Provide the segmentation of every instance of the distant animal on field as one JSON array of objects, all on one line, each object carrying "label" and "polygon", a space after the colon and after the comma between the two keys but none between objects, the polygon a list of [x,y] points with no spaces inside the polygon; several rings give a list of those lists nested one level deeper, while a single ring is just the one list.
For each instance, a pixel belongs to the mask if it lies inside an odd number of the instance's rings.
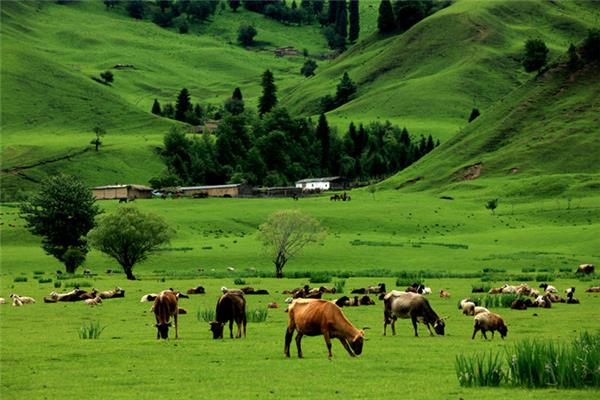
[{"label": "distant animal on field", "polygon": [[591,287],[586,290],[587,293],[600,293],[600,286],[595,286],[597,287]]},{"label": "distant animal on field", "polygon": [[580,265],[579,265],[577,270],[576,273],[581,274],[593,274],[595,271],[595,266],[592,264],[582,264]]},{"label": "distant animal on field", "polygon": [[33,304],[37,301],[32,297],[26,296],[22,296],[15,294],[11,294],[10,297],[11,297],[13,302],[12,305],[15,306],[21,306],[25,304]]},{"label": "distant animal on field", "polygon": [[441,288],[439,294],[441,298],[446,298],[450,297],[449,291],[448,293],[446,290],[442,289]]},{"label": "distant animal on field", "polygon": [[119,287],[116,287],[115,289],[99,292],[98,294],[102,299],[119,298],[124,297],[125,295],[125,291]]},{"label": "distant animal on field", "polygon": [[197,286],[197,287],[189,289],[188,289],[186,293],[189,294],[205,294],[205,288],[202,286]]},{"label": "distant animal on field", "polygon": [[439,336],[443,336],[445,328],[444,318],[440,318],[431,307],[428,300],[420,294],[408,292],[401,292],[393,290],[384,296],[384,336],[386,333],[386,328],[389,323],[395,336],[395,323],[398,318],[406,319],[411,318],[415,335],[418,336],[417,326],[417,322],[421,322],[425,324],[432,336],[431,325]]},{"label": "distant animal on field", "polygon": [[98,305],[102,303],[102,300],[100,296],[96,296],[96,297],[92,299],[88,299],[84,300],[85,304],[92,305]]},{"label": "distant animal on field", "polygon": [[267,308],[274,309],[275,309],[279,308],[279,304],[275,302],[272,302],[267,305]]},{"label": "distant animal on field", "polygon": [[220,297],[216,306],[216,314],[215,321],[210,321],[210,328],[213,334],[213,339],[222,339],[225,324],[229,321],[230,338],[233,338],[233,324],[235,320],[237,327],[237,333],[236,337],[239,338],[242,336],[242,327],[243,329],[243,336],[246,337],[246,327],[247,323],[246,314],[246,301],[242,293],[227,292]]},{"label": "distant animal on field", "polygon": [[379,283],[378,285],[370,286],[366,288],[361,288],[352,290],[351,294],[376,294],[385,293],[386,291],[386,287],[385,283]]},{"label": "distant animal on field", "polygon": [[0,304],[6,304],[6,300],[5,298],[1,298],[0,296]]},{"label": "distant animal on field", "polygon": [[328,356],[331,360],[332,355],[331,348],[331,338],[338,338],[351,357],[362,354],[364,339],[364,329],[360,330],[354,327],[346,317],[340,308],[333,303],[325,300],[313,299],[297,299],[292,302],[287,311],[289,315],[288,326],[286,330],[284,351],[285,357],[290,357],[290,346],[294,331],[298,331],[295,339],[299,358],[303,358],[303,353],[301,347],[301,340],[304,335],[311,336],[323,335],[328,351]]},{"label": "distant animal on field", "polygon": [[175,293],[170,290],[164,290],[157,295],[152,308],[155,314],[157,333],[157,339],[168,339],[168,331],[171,326],[170,318],[173,317],[175,328],[175,338],[178,339],[178,299]]},{"label": "distant animal on field", "polygon": [[545,292],[550,293],[558,293],[558,290],[553,286],[546,283],[541,283],[539,287],[543,289],[544,289]]},{"label": "distant animal on field", "polygon": [[485,312],[483,313],[479,314],[474,317],[474,329],[472,339],[474,339],[477,332],[481,331],[483,337],[487,340],[486,332],[491,331],[492,333],[492,339],[496,330],[500,333],[502,339],[507,336],[508,329],[500,315],[490,312]]}]

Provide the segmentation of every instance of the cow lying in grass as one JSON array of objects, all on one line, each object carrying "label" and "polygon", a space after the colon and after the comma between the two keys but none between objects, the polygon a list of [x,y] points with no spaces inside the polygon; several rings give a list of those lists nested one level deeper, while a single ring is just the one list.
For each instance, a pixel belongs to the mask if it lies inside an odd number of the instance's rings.
[{"label": "cow lying in grass", "polygon": [[304,335],[311,336],[323,335],[328,351],[328,357],[332,358],[331,345],[331,338],[338,338],[349,354],[353,357],[361,354],[362,352],[364,337],[364,330],[359,330],[353,326],[343,313],[341,309],[332,302],[324,300],[314,299],[296,299],[289,306],[287,310],[289,317],[288,326],[286,331],[284,353],[286,357],[290,357],[290,346],[294,331],[298,332],[295,339],[299,358],[303,357],[301,346],[301,340]]}]

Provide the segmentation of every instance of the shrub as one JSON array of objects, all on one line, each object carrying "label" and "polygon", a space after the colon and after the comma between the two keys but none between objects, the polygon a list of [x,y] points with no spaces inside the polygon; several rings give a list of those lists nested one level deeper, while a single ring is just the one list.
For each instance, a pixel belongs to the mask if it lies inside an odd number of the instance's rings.
[{"label": "shrub", "polygon": [[238,38],[237,38],[239,43],[245,46],[249,46],[253,44],[254,38],[257,34],[257,30],[253,26],[249,25],[241,24],[238,30]]},{"label": "shrub", "polygon": [[536,268],[532,267],[524,267],[520,270],[524,273],[527,273],[536,272]]},{"label": "shrub", "polygon": [[46,273],[43,271],[34,271],[33,274],[34,276],[39,275],[43,275]]},{"label": "shrub", "polygon": [[62,286],[62,282],[57,280],[57,281],[54,282],[54,288],[60,288]]},{"label": "shrub", "polygon": [[318,283],[327,283],[331,282],[331,278],[332,279],[330,274],[326,272],[311,272],[310,275],[309,282],[313,284]]},{"label": "shrub", "polygon": [[87,326],[85,322],[82,325],[82,326],[78,332],[79,339],[98,339],[106,327],[101,325],[99,321],[91,321]]},{"label": "shrub", "polygon": [[40,278],[39,280],[38,278],[38,283],[42,284],[47,283],[51,283],[53,280],[50,278]]},{"label": "shrub", "polygon": [[100,76],[102,80],[106,83],[111,83],[114,81],[114,77],[112,72],[107,70],[107,71],[101,73]]},{"label": "shrub", "polygon": [[91,287],[93,286],[92,282],[86,281],[68,281],[70,282],[66,282],[65,285],[67,287],[80,287],[78,288],[87,287]]},{"label": "shrub", "polygon": [[477,354],[470,357],[462,355],[456,356],[455,367],[458,379],[461,386],[499,386],[504,377],[504,373],[502,367],[502,359],[499,354],[495,354],[491,351],[487,353]]},{"label": "shrub", "polygon": [[241,278],[237,278],[234,280],[234,284],[237,285],[245,285],[246,283],[247,282],[243,279]]},{"label": "shrub", "polygon": [[63,260],[68,271],[74,271],[84,263],[86,257],[86,253],[80,249],[76,247],[69,247],[67,251],[63,254]]},{"label": "shrub", "polygon": [[537,274],[535,278],[537,282],[543,282],[550,281],[554,281],[555,278],[553,274]]},{"label": "shrub", "polygon": [[27,282],[28,280],[28,278],[23,276],[18,276],[14,278],[14,282]]}]

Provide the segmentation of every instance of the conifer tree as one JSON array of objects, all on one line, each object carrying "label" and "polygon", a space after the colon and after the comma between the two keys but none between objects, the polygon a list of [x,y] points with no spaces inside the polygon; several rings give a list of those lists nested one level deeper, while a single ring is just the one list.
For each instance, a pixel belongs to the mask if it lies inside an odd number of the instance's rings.
[{"label": "conifer tree", "polygon": [[319,119],[316,131],[316,136],[321,145],[321,160],[320,164],[322,171],[322,173],[326,174],[329,172],[330,140],[330,131],[327,120],[325,114],[322,113],[319,118]]},{"label": "conifer tree", "polygon": [[341,105],[349,101],[351,96],[355,93],[357,89],[356,85],[350,78],[347,72],[345,72],[337,87],[336,96],[337,105]]},{"label": "conifer tree", "polygon": [[346,4],[346,0],[342,0],[338,2],[337,14],[336,19],[336,31],[339,36],[345,40],[348,34],[347,28],[348,20],[348,13]]},{"label": "conifer tree", "polygon": [[186,118],[185,114],[192,109],[192,106],[189,91],[184,87],[180,92],[177,98],[175,110],[175,119],[181,121],[185,122]]},{"label": "conifer tree", "polygon": [[262,95],[259,99],[259,112],[261,116],[271,111],[271,110],[277,103],[276,91],[276,87],[274,83],[274,77],[270,70],[266,70],[262,76],[262,81],[261,85],[263,89]]},{"label": "conifer tree", "polygon": [[358,39],[359,35],[360,28],[359,13],[359,5],[358,0],[350,0],[349,5],[349,37],[350,42],[354,42]]},{"label": "conifer tree", "polygon": [[229,0],[229,5],[233,12],[237,12],[238,7],[239,8],[241,1],[239,0]]},{"label": "conifer tree", "polygon": [[156,115],[161,115],[161,109],[160,104],[157,99],[154,99],[154,100],[151,112]]},{"label": "conifer tree", "polygon": [[395,19],[391,3],[389,0],[382,0],[379,9],[378,24],[378,28],[380,33],[388,33],[394,31],[396,27],[395,24]]}]

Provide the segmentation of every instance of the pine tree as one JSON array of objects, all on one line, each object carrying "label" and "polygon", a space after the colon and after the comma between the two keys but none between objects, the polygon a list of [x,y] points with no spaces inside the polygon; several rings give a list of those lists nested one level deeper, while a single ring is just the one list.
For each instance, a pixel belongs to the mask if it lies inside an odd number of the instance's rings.
[{"label": "pine tree", "polygon": [[427,153],[431,151],[435,148],[435,145],[432,137],[430,133],[427,139],[426,151]]},{"label": "pine tree", "polygon": [[241,1],[239,0],[229,0],[229,5],[233,12],[237,12],[238,7],[239,8]]},{"label": "pine tree", "polygon": [[323,174],[328,174],[329,170],[330,142],[330,131],[325,114],[320,114],[320,115],[316,131],[316,139],[320,142],[321,146],[321,157],[320,164]]},{"label": "pine tree", "polygon": [[394,31],[396,27],[395,24],[395,19],[394,14],[390,0],[382,0],[379,9],[378,24],[378,28],[380,33],[388,33]]},{"label": "pine tree", "polygon": [[469,123],[476,119],[480,114],[480,112],[477,108],[473,108],[470,116],[468,120]]},{"label": "pine tree", "polygon": [[350,0],[349,5],[349,37],[350,42],[354,43],[358,39],[359,35],[360,28],[359,13],[359,5],[358,0]]},{"label": "pine tree", "polygon": [[276,87],[274,83],[274,77],[270,70],[266,70],[262,76],[262,81],[261,85],[263,89],[262,95],[259,99],[259,112],[261,116],[271,111],[271,110],[277,103],[276,91]]},{"label": "pine tree", "polygon": [[185,116],[186,113],[191,110],[192,106],[189,91],[184,87],[180,92],[177,98],[175,109],[175,119],[181,121],[185,122],[186,119]]},{"label": "pine tree", "polygon": [[348,34],[347,32],[348,16],[347,8],[345,0],[338,1],[338,6],[336,18],[336,31],[339,36],[345,40]]},{"label": "pine tree", "polygon": [[234,90],[233,95],[232,93],[232,98],[236,100],[243,100],[243,97],[241,91],[239,87],[236,87]]},{"label": "pine tree", "polygon": [[347,72],[345,72],[337,87],[336,96],[337,105],[341,105],[349,101],[351,96],[357,91],[356,85],[350,78]]},{"label": "pine tree", "polygon": [[337,0],[329,0],[328,5],[328,22],[329,24],[333,24],[337,21],[336,20],[338,14],[337,9],[338,11],[338,5],[339,1]]},{"label": "pine tree", "polygon": [[525,46],[524,54],[522,62],[526,72],[531,72],[536,71],[540,72],[542,68],[546,65],[548,53],[549,51],[546,45],[542,40],[538,39],[531,39],[526,41]]},{"label": "pine tree", "polygon": [[161,115],[161,109],[160,104],[157,99],[154,99],[154,101],[151,112],[156,115]]}]

